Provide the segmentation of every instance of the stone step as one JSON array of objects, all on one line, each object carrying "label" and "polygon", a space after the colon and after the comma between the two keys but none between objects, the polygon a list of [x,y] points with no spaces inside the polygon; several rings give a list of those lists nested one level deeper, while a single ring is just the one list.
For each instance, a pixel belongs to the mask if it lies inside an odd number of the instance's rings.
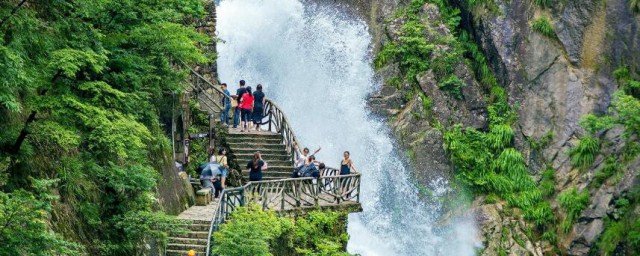
[{"label": "stone step", "polygon": [[187,238],[169,237],[168,239],[168,243],[181,244],[186,244],[205,245],[206,247],[207,243],[207,240],[205,239],[199,239]]},{"label": "stone step", "polygon": [[[188,251],[186,250],[166,250],[166,256],[184,256],[188,255]],[[202,256],[206,255],[206,250],[204,251],[195,251],[197,256]]]},{"label": "stone step", "polygon": [[[271,161],[278,160],[282,161],[291,160],[291,156],[284,154],[262,154],[262,158],[268,162]],[[253,159],[253,153],[251,154],[234,154],[234,155],[239,162],[245,162],[245,163],[252,159]]]},{"label": "stone step", "polygon": [[204,245],[188,244],[172,243],[168,243],[167,246],[167,250],[186,251],[193,250],[197,251],[206,252],[206,244]]},{"label": "stone step", "polygon": [[182,238],[207,239],[208,235],[208,229],[207,231],[189,232],[183,233],[175,232],[171,232],[170,236],[173,237],[178,238]]},{"label": "stone step", "polygon": [[186,224],[184,225],[180,225],[181,228],[191,231],[195,231],[197,232],[204,231],[208,232],[210,227],[210,225],[208,224]]},{"label": "stone step", "polygon": [[[270,167],[269,169],[262,172],[263,176],[289,176],[293,173],[293,169],[292,167],[290,171],[283,170],[279,170],[273,171]],[[242,173],[243,175],[248,176],[249,176],[250,172],[249,170],[243,170]]]},{"label": "stone step", "polygon": [[271,149],[256,147],[251,147],[251,145],[247,145],[243,148],[231,148],[232,151],[234,155],[239,154],[253,154],[258,151],[262,154],[282,155],[286,155],[287,151],[284,149]]},{"label": "stone step", "polygon": [[[270,168],[273,166],[274,167],[282,167],[293,168],[293,162],[289,160],[290,161],[274,160],[266,160],[265,158],[265,160]],[[244,169],[250,160],[250,159],[245,158],[243,159],[236,158],[236,160],[241,167],[242,168]]]},{"label": "stone step", "polygon": [[246,142],[242,142],[240,143],[228,143],[230,148],[232,149],[251,148],[262,151],[269,150],[281,150],[286,151],[285,145],[280,143],[281,142],[273,143],[268,143]]},{"label": "stone step", "polygon": [[259,137],[226,137],[227,142],[230,143],[251,143],[270,144],[283,144],[281,138],[277,138]]},{"label": "stone step", "polygon": [[234,139],[238,138],[242,139],[249,138],[253,138],[272,139],[277,139],[281,140],[282,138],[283,137],[279,134],[275,133],[262,133],[258,134],[254,133],[237,133],[233,132],[235,133],[228,133],[227,135],[227,139]]}]

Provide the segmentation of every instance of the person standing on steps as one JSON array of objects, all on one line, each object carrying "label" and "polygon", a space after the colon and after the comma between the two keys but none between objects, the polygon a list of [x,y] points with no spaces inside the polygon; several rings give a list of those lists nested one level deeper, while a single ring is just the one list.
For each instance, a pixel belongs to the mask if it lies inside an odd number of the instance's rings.
[{"label": "person standing on steps", "polygon": [[260,153],[256,152],[257,153],[254,153],[253,159],[248,162],[247,167],[250,173],[249,174],[249,180],[252,181],[261,181],[262,179],[262,167],[264,166],[264,162],[261,160],[261,156]]},{"label": "person standing on steps", "polygon": [[240,120],[240,104],[242,97],[246,92],[245,86],[245,82],[244,80],[240,80],[239,85],[239,89],[237,89],[235,97],[237,105],[235,108],[234,112],[233,123],[233,128],[237,128],[238,125]]},{"label": "person standing on steps", "polygon": [[228,162],[228,160],[226,148],[222,147],[221,146],[218,152],[217,160],[218,164],[222,166],[222,173],[221,186],[224,191],[225,186],[226,178],[228,174],[229,167]]},{"label": "person standing on steps", "polygon": [[241,132],[247,131],[248,132],[252,127],[251,119],[251,115],[254,105],[254,98],[252,94],[251,88],[249,85],[246,89],[246,93],[244,93],[241,99],[240,105],[242,121],[241,124]]},{"label": "person standing on steps", "polygon": [[265,94],[262,92],[263,88],[261,84],[257,84],[256,90],[253,94],[254,98],[253,116],[252,119],[255,126],[255,131],[260,131],[260,125],[264,116],[263,111],[264,113],[264,105],[266,100],[265,98]]},{"label": "person standing on steps", "polygon": [[231,96],[230,93],[227,88],[227,84],[222,82],[221,86],[221,90],[222,88],[224,94],[228,96],[229,97],[224,97],[221,99],[221,103],[223,107],[223,111],[220,116],[221,123],[227,126],[229,125],[229,113],[231,106],[231,99],[230,101]]}]

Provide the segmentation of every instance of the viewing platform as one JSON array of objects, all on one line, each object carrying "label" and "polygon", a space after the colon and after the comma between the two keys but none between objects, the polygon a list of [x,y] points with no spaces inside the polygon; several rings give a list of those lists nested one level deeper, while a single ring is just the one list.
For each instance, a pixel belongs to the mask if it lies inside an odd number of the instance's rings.
[{"label": "viewing platform", "polygon": [[[264,115],[261,127],[264,131],[241,132],[237,129],[229,128],[226,138],[229,148],[229,153],[234,157],[242,175],[248,180],[249,172],[244,168],[253,157],[254,153],[259,151],[268,167],[263,173],[263,181],[249,182],[239,187],[228,187],[223,191],[218,199],[204,200],[207,204],[194,206],[181,213],[177,218],[188,222],[187,234],[171,234],[167,246],[166,255],[186,255],[188,250],[194,250],[200,255],[211,255],[212,235],[231,215],[237,208],[253,204],[261,205],[264,210],[272,210],[281,214],[290,216],[303,215],[310,211],[319,210],[337,210],[351,212],[361,212],[360,195],[361,174],[340,175],[338,170],[329,167],[321,171],[321,178],[290,178],[294,168],[294,162],[299,156],[294,147],[298,142],[284,113],[274,102],[267,100],[264,109]],[[220,103],[226,95],[216,86],[191,69],[189,89],[200,104],[200,109],[216,119],[224,108]],[[214,119],[207,135],[211,139],[215,137],[213,126]],[[198,196],[211,196],[211,193],[200,190]]]}]

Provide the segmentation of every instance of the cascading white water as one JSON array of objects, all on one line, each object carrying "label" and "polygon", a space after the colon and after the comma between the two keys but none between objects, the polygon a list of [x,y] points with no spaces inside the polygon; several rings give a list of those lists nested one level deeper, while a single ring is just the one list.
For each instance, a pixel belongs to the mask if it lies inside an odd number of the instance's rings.
[{"label": "cascading white water", "polygon": [[[475,224],[467,219],[456,220],[454,225],[443,227],[434,225],[442,206],[438,203],[425,203],[418,198],[418,190],[411,184],[409,171],[404,166],[384,123],[371,116],[366,107],[366,96],[378,89],[371,66],[370,37],[366,24],[356,18],[348,16],[336,9],[298,0],[222,0],[217,9],[218,17],[217,30],[224,43],[218,45],[219,58],[218,63],[221,81],[228,83],[233,93],[238,80],[243,79],[251,86],[261,83],[267,96],[277,102],[285,111],[301,143],[312,149],[323,146],[317,158],[331,166],[338,166],[344,150],[350,150],[356,166],[363,174],[361,191],[362,213],[350,214],[348,229],[350,236],[348,247],[349,252],[365,255],[473,255],[477,245]],[[443,181],[434,181],[430,186],[437,197],[447,191],[447,184]]]}]

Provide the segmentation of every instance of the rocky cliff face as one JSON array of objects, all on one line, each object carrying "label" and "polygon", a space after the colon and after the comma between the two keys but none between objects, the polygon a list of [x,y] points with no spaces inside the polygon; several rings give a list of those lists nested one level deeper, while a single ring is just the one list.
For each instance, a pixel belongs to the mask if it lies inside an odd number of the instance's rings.
[{"label": "rocky cliff face", "polygon": [[[611,104],[613,92],[619,87],[612,73],[617,68],[624,65],[634,68],[640,66],[640,16],[633,13],[627,0],[587,1],[560,1],[551,3],[546,7],[527,0],[496,0],[470,8],[456,0],[448,3],[462,8],[462,29],[468,31],[484,53],[499,85],[506,89],[509,103],[519,114],[513,128],[515,132],[515,147],[522,153],[535,180],[539,180],[543,169],[553,169],[555,190],[549,200],[559,221],[565,217],[565,211],[558,205],[557,195],[572,188],[589,193],[588,205],[566,232],[558,230],[556,242],[544,242],[537,236],[529,234],[532,226],[524,222],[516,211],[505,209],[505,202],[488,202],[484,196],[479,196],[473,204],[485,243],[484,254],[493,255],[501,253],[516,255],[529,253],[535,255],[552,254],[584,255],[596,252],[594,246],[606,228],[605,219],[616,219],[616,200],[623,198],[638,185],[640,158],[634,156],[620,164],[617,180],[609,180],[602,185],[595,183],[595,177],[607,167],[607,159],[619,159],[629,151],[626,144],[638,139],[624,138],[622,129],[611,129],[596,135],[605,142],[593,164],[586,168],[577,168],[572,165],[569,153],[586,133],[579,123],[582,117],[590,113],[605,114]],[[392,63],[379,69],[378,73],[384,84],[379,92],[371,96],[370,105],[373,110],[387,118],[399,142],[407,151],[419,183],[426,184],[435,177],[451,176],[454,169],[443,146],[442,131],[456,124],[483,130],[487,125],[487,98],[489,93],[479,85],[473,71],[464,61],[455,65],[455,74],[464,81],[461,99],[454,97],[440,89],[439,82],[431,71],[417,75],[419,94],[409,93],[411,86],[407,81],[393,80],[400,72],[397,63]],[[387,42],[397,40],[404,18],[393,14],[409,2],[394,0],[371,1],[343,0],[338,1],[353,8],[369,22],[374,39],[373,47],[376,52]],[[438,8],[427,3],[420,12],[421,20],[429,32],[424,35],[429,41],[452,33],[442,23]],[[531,27],[539,19],[548,19],[552,32],[544,34]],[[418,95],[423,94],[430,100],[428,104]]]},{"label": "rocky cliff face", "polygon": [[[508,89],[510,102],[519,109],[516,145],[527,157],[530,168],[535,176],[547,164],[555,170],[556,191],[560,192],[572,187],[589,191],[591,199],[587,208],[580,215],[579,220],[566,235],[560,235],[559,250],[570,255],[586,255],[604,229],[603,221],[607,214],[615,209],[613,199],[618,198],[637,184],[638,158],[623,166],[622,174],[629,179],[619,183],[606,185],[596,189],[591,186],[594,174],[603,168],[605,156],[622,155],[626,140],[622,139],[620,130],[611,130],[601,135],[610,145],[603,150],[592,166],[583,171],[573,167],[568,153],[585,133],[579,124],[580,119],[588,113],[604,114],[611,103],[611,95],[618,87],[611,72],[622,65],[637,66],[640,62],[640,18],[630,10],[628,1],[623,0],[589,1],[566,1],[553,4],[548,8],[540,8],[528,1],[496,1],[500,15],[484,14],[476,10],[468,12],[468,25],[491,60],[491,64],[503,86]],[[531,29],[531,22],[543,16],[549,17],[557,37],[546,37]],[[535,145],[531,142],[545,141],[544,145]]]}]

